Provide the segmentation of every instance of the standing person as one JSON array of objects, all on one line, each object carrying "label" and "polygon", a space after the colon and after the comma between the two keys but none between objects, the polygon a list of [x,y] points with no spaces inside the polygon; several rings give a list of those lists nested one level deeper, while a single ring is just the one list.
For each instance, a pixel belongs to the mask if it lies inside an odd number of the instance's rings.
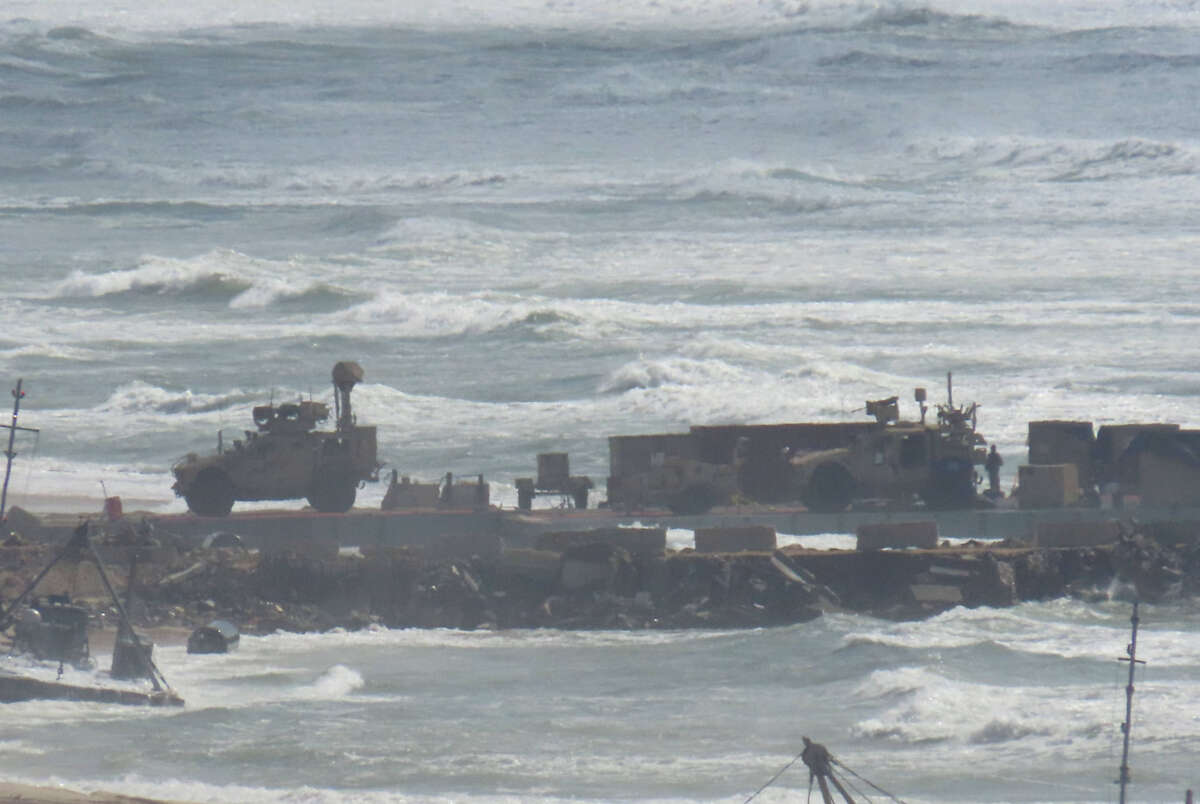
[{"label": "standing person", "polygon": [[1001,457],[998,453],[994,443],[991,447],[985,462],[985,467],[988,475],[989,485],[989,495],[996,497],[1001,496],[999,474],[1003,461]]}]

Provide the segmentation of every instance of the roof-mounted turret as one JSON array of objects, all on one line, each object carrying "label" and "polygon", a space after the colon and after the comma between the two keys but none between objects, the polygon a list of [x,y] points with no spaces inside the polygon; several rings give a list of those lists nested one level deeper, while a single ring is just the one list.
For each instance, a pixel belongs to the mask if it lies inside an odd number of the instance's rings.
[{"label": "roof-mounted turret", "polygon": [[278,405],[261,405],[253,408],[253,419],[259,431],[275,433],[298,433],[311,431],[321,422],[328,418],[328,405],[306,399],[296,403],[285,403]]}]

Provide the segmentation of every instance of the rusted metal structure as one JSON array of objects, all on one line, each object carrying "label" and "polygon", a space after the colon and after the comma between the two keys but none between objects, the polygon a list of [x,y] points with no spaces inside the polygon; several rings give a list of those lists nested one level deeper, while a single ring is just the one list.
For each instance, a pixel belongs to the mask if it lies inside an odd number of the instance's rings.
[{"label": "rusted metal structure", "polygon": [[15,437],[18,430],[37,433],[38,429],[19,426],[17,423],[21,401],[25,395],[22,386],[23,380],[18,379],[17,384],[12,393],[14,400],[11,423],[7,424],[0,424],[0,427],[8,429],[8,444],[5,452],[6,460],[6,466],[2,490],[0,490],[0,523],[6,522],[7,496],[13,461],[16,455],[14,448]]},{"label": "rusted metal structure", "polygon": [[314,429],[329,417],[328,405],[310,400],[254,407],[252,416],[258,431],[245,431],[245,437],[226,449],[219,434],[217,453],[201,457],[192,452],[173,467],[176,495],[184,497],[191,511],[202,516],[228,516],[235,501],[279,500],[305,498],[320,512],[345,512],[353,506],[360,482],[378,480],[377,443],[376,427],[357,425],[351,406],[351,389],[363,379],[363,369],[356,363],[344,360],[333,367],[336,427],[331,433]]},{"label": "rusted metal structure", "polygon": [[482,474],[474,476],[474,480],[458,478],[448,471],[439,482],[424,482],[403,476],[394,469],[391,473],[389,484],[381,503],[381,511],[428,510],[452,510],[487,511],[490,506],[490,484],[486,482]]},{"label": "rusted metal structure", "polygon": [[[62,599],[51,598],[41,601],[32,598],[32,593],[55,565],[67,558],[80,559],[86,557],[93,561],[118,617],[118,630],[110,673],[111,678],[135,678],[148,680],[153,688],[151,692],[54,683],[14,674],[0,674],[0,703],[39,699],[81,700],[161,706],[182,706],[184,701],[169,685],[152,658],[153,643],[135,631],[128,615],[128,606],[121,601],[112,585],[102,560],[89,536],[90,523],[85,521],[75,529],[69,541],[0,615],[0,633],[14,625],[13,649],[28,653],[36,659],[71,663],[83,668],[91,667],[87,634],[87,611]],[[130,570],[130,596],[132,592],[134,571]]]},{"label": "rusted metal structure", "polygon": [[574,476],[570,474],[568,453],[542,453],[537,455],[537,478],[516,478],[515,483],[518,494],[518,507],[524,510],[531,510],[534,497],[545,495],[555,495],[569,499],[576,509],[587,509],[589,490],[593,488],[593,481],[588,476]]}]

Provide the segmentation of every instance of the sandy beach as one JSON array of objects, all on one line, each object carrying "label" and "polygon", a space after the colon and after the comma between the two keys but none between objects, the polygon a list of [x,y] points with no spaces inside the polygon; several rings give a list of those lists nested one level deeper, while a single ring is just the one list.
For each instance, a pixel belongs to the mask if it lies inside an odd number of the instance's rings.
[{"label": "sandy beach", "polygon": [[138,797],[133,797],[104,792],[85,793],[57,787],[38,787],[18,784],[0,783],[0,804],[85,804],[161,804],[169,804],[161,800]]}]

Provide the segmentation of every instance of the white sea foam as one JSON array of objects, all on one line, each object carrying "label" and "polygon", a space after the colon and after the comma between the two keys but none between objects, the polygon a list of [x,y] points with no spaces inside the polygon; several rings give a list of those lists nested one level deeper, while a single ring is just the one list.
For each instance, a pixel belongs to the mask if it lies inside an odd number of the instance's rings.
[{"label": "white sea foam", "polygon": [[[105,31],[147,31],[274,23],[317,25],[385,25],[459,28],[491,25],[587,28],[602,27],[680,27],[697,29],[738,27],[849,24],[877,14],[876,20],[899,19],[911,11],[924,12],[928,4],[897,2],[865,6],[856,0],[818,0],[801,3],[741,4],[724,0],[676,0],[650,3],[644,0],[590,1],[561,6],[530,0],[502,3],[495,0],[460,0],[433,5],[384,3],[377,0],[356,0],[346,3],[311,0],[299,5],[267,0],[242,5],[225,0],[207,0],[184,7],[141,4],[123,7],[119,13],[91,3],[25,1],[14,4],[10,15],[56,25],[86,25]],[[1123,25],[1185,25],[1192,21],[1187,4],[1131,0],[1099,6],[1080,0],[1051,4],[1023,1],[975,0],[954,4],[953,12],[998,18],[1020,24],[1039,24],[1063,27],[1099,28]]]}]

